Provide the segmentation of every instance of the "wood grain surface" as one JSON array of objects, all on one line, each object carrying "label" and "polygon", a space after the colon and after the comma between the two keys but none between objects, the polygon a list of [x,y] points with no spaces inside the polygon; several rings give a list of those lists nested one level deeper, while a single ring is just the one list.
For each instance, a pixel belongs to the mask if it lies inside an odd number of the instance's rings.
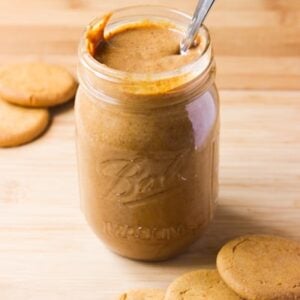
[{"label": "wood grain surface", "polygon": [[[46,133],[33,143],[18,148],[0,149],[0,300],[39,299],[106,300],[114,299],[123,290],[138,287],[166,287],[172,279],[186,271],[206,266],[214,266],[216,253],[222,244],[230,238],[244,233],[269,233],[278,234],[300,240],[300,0],[218,0],[207,22],[212,34],[218,66],[218,83],[221,90],[222,115],[219,204],[215,220],[203,238],[178,258],[162,263],[139,263],[119,257],[108,251],[87,226],[79,208],[79,204],[74,137],[73,103],[52,110],[53,121]],[[63,64],[75,73],[77,41],[85,25],[93,18],[108,10],[131,4],[146,4],[144,0],[113,0],[109,1],[83,0],[0,0],[0,64],[37,59]],[[191,12],[197,1],[189,0],[153,0],[150,4],[162,4]]]}]

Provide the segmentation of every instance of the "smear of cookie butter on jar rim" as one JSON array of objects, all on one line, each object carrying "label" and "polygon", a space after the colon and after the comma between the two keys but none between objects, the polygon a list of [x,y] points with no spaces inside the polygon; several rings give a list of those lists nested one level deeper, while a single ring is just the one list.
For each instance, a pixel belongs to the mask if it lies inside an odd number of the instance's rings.
[{"label": "smear of cookie butter on jar rim", "polygon": [[96,23],[88,26],[86,30],[86,47],[89,54],[94,57],[95,54],[97,49],[101,42],[105,41],[104,35],[104,31],[112,15],[112,13],[108,13],[105,15]]}]

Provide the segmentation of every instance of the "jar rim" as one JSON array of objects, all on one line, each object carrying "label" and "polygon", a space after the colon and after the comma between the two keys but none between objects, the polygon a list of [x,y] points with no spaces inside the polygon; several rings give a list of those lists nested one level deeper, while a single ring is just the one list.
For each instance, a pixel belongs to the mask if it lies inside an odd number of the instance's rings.
[{"label": "jar rim", "polygon": [[[196,69],[201,73],[206,70],[210,62],[211,50],[211,41],[209,32],[206,26],[202,25],[200,29],[200,34],[204,39],[205,43],[202,51],[198,58],[191,62],[183,66],[171,70],[152,73],[150,77],[148,73],[142,73],[128,72],[111,68],[106,65],[99,62],[87,51],[85,38],[86,30],[84,31],[79,44],[78,54],[80,63],[91,71],[95,75],[100,78],[111,81],[118,81],[128,77],[133,81],[154,81],[168,79],[176,76],[180,76],[188,73]],[[134,6],[127,6],[111,11],[113,17],[117,16],[120,14],[136,10],[147,10],[162,14],[170,13],[174,17],[180,17],[184,19],[187,26],[192,19],[192,16],[182,11],[165,6],[157,5],[136,5]],[[90,22],[87,28],[98,22],[101,18],[97,17]],[[159,15],[155,14],[148,15],[146,11],[142,16],[152,17],[159,17]],[[161,16],[161,20],[168,18]],[[135,16],[141,18],[138,14]],[[210,58],[207,60],[207,55]],[[172,20],[172,18],[170,20],[173,24]]]}]

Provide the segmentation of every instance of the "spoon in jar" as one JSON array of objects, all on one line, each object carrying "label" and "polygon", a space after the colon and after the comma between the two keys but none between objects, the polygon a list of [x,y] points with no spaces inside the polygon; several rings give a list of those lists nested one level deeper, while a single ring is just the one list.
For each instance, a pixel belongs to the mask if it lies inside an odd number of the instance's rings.
[{"label": "spoon in jar", "polygon": [[200,28],[214,2],[214,0],[199,0],[194,13],[191,23],[190,23],[184,36],[180,43],[180,54],[186,54],[187,50],[192,47],[197,36]]}]

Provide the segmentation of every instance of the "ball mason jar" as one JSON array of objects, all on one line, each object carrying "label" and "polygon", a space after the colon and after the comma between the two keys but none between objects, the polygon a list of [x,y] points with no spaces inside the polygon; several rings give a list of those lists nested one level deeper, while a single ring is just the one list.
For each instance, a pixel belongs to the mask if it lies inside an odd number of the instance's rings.
[{"label": "ball mason jar", "polygon": [[[218,191],[219,100],[215,82],[215,64],[208,30],[203,26],[200,31],[202,43],[205,43],[203,53],[193,62],[174,70],[150,74],[132,74],[110,68],[98,62],[86,51],[84,36],[79,47],[79,59],[78,74],[80,83],[75,103],[77,152],[80,188],[81,207],[89,225],[95,233],[112,251],[129,258],[148,261],[163,260],[179,254],[200,237],[212,219]],[[184,31],[192,17],[179,11],[162,7],[140,6],[121,9],[114,12],[106,30],[118,25],[137,21],[141,18],[171,22],[180,30]]]}]

